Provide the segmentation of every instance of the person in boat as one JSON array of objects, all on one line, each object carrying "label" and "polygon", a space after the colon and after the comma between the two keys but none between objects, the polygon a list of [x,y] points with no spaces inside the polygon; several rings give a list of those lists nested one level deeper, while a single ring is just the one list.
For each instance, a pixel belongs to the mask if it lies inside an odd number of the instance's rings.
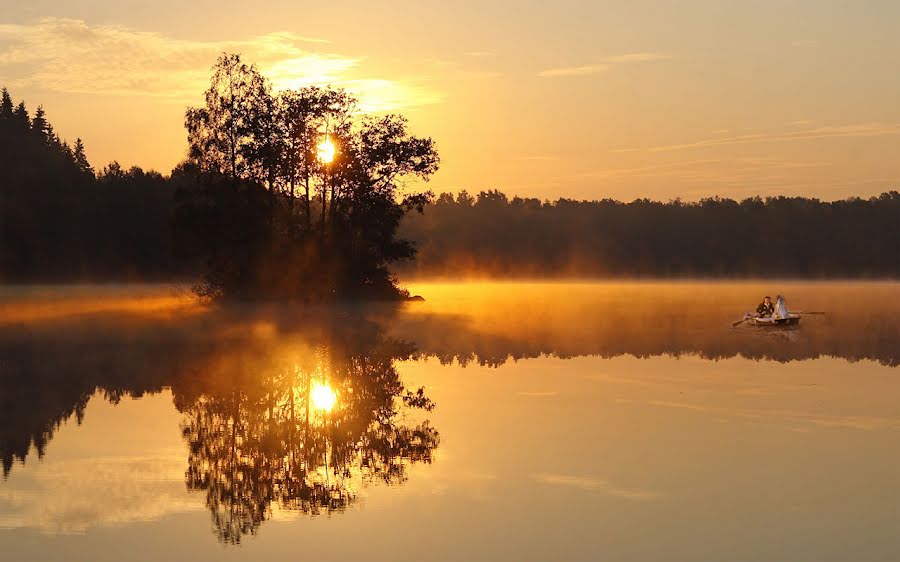
[{"label": "person in boat", "polygon": [[771,300],[770,296],[765,296],[763,302],[759,304],[756,310],[756,317],[761,318],[767,318],[772,316],[775,311],[775,307]]},{"label": "person in boat", "polygon": [[777,295],[773,313],[772,316],[776,319],[785,319],[789,318],[789,315],[784,298],[780,295]]}]

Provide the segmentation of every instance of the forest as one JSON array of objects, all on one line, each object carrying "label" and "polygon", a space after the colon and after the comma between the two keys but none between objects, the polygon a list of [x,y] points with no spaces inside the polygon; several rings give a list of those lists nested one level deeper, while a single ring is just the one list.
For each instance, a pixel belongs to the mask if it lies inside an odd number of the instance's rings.
[{"label": "forest", "polygon": [[136,167],[126,170],[114,161],[98,171],[87,160],[81,138],[71,145],[59,138],[41,105],[30,115],[23,101],[14,106],[10,93],[4,88],[0,100],[0,283],[142,279],[153,280],[188,274],[176,260],[171,222],[175,205],[175,193],[184,178],[176,169],[167,178],[156,172],[146,172]]},{"label": "forest", "polygon": [[894,190],[873,198],[832,201],[795,197],[750,198],[740,201],[713,197],[696,202],[543,200],[508,196],[497,190],[434,196],[428,191],[399,196],[398,185],[403,177],[429,178],[440,164],[433,140],[412,136],[403,116],[360,116],[354,98],[342,90],[316,87],[274,94],[263,75],[235,55],[223,55],[215,66],[205,106],[186,111],[188,157],[166,175],[112,162],[98,169],[88,161],[81,138],[70,144],[60,138],[41,105],[31,112],[4,88],[0,102],[0,283],[194,280],[198,294],[209,298],[315,300],[334,298],[403,298],[396,276],[582,277],[716,277],[897,278],[900,273],[900,193]]},{"label": "forest", "polygon": [[136,168],[125,171],[115,162],[96,173],[88,161],[80,138],[72,146],[58,137],[40,105],[32,117],[22,101],[16,107],[5,88],[0,109],[0,171],[0,282],[16,282],[124,279],[196,279],[195,292],[206,300],[246,300],[267,299],[313,301],[344,299],[394,300],[408,296],[398,286],[388,265],[414,257],[413,243],[395,236],[404,214],[421,209],[431,196],[429,192],[398,195],[398,182],[411,175],[426,180],[438,167],[439,159],[431,139],[412,136],[402,115],[362,116],[353,97],[341,89],[310,87],[276,93],[255,66],[243,62],[238,54],[222,54],[214,67],[204,106],[186,109],[187,157],[168,177]]},{"label": "forest", "polygon": [[553,202],[513,197],[492,189],[474,196],[462,191],[458,196],[443,193],[419,215],[410,215],[402,226],[401,233],[417,243],[418,257],[406,273],[446,277],[473,275],[500,277],[709,277],[896,278],[900,273],[900,193],[892,191],[867,199],[855,198],[830,202],[798,197],[755,197],[740,201],[712,197],[698,202],[637,200],[627,203],[612,200],[584,201],[561,199]]}]

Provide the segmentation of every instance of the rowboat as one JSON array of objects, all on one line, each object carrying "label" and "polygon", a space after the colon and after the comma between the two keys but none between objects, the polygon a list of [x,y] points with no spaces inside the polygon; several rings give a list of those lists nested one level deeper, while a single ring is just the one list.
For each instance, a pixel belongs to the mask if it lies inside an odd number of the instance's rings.
[{"label": "rowboat", "polygon": [[781,327],[798,325],[800,321],[800,315],[791,313],[786,316],[788,317],[751,317],[746,320],[753,325],[763,327]]},{"label": "rowboat", "polygon": [[780,294],[776,299],[776,303],[774,307],[774,314],[771,316],[759,317],[749,313],[745,314],[742,319],[732,323],[733,328],[746,323],[748,323],[754,326],[775,328],[778,327],[794,327],[799,325],[801,314],[815,314],[824,315],[824,312],[809,312],[797,311],[789,314],[783,297]]}]

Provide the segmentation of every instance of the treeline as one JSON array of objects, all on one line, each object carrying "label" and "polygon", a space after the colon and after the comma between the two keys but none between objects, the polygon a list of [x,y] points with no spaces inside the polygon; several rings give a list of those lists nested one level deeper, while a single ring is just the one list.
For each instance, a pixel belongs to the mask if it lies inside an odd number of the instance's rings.
[{"label": "treeline", "polygon": [[177,263],[172,240],[172,220],[175,194],[181,180],[177,172],[167,178],[156,172],[146,172],[136,167],[126,170],[114,162],[96,173],[86,158],[81,138],[71,145],[61,139],[40,106],[31,115],[22,101],[15,106],[8,91],[4,88],[0,100],[0,282],[67,281],[140,278],[159,279],[187,273],[186,265]]},{"label": "treeline", "polygon": [[426,180],[438,167],[439,159],[432,139],[412,136],[402,115],[361,116],[354,98],[341,89],[309,87],[277,93],[254,65],[244,63],[238,55],[223,53],[214,66],[204,105],[186,110],[187,158],[167,177],[135,167],[125,171],[115,161],[97,173],[87,159],[80,138],[72,147],[55,133],[41,106],[30,116],[23,101],[15,107],[8,91],[3,88],[0,126],[0,282],[196,279],[195,291],[203,298],[239,300],[267,299],[313,301],[344,299],[405,299],[388,267],[415,255],[414,244],[395,235],[404,216],[429,201],[430,192],[398,195],[398,182],[412,175]]},{"label": "treeline", "polygon": [[418,242],[418,259],[405,271],[424,275],[456,277],[463,275],[519,276],[685,277],[689,276],[738,277],[897,277],[900,273],[900,193],[893,191],[868,199],[855,198],[831,202],[799,197],[758,197],[741,200],[711,198],[692,203],[677,200],[666,203],[642,199],[627,203],[612,200],[584,201],[562,199],[552,202],[508,196],[495,190],[472,196],[463,191],[457,196],[445,193],[426,207],[423,215],[410,215],[403,224],[402,235]]},{"label": "treeline", "polygon": [[[873,198],[827,202],[804,198],[705,199],[699,202],[539,200],[507,196],[498,191],[432,197],[424,192],[399,200],[396,181],[405,174],[428,178],[439,162],[431,140],[409,136],[402,117],[357,121],[352,98],[340,91],[312,88],[272,95],[263,76],[234,56],[224,56],[218,63],[204,107],[187,111],[189,158],[167,175],[112,163],[95,172],[79,138],[71,145],[59,138],[41,106],[31,115],[23,102],[16,104],[4,88],[0,105],[0,283],[197,279],[208,296],[320,299],[333,295],[392,297],[399,294],[389,266],[405,274],[456,277],[463,275],[633,277],[699,276],[900,277],[900,193],[892,191]],[[245,94],[222,107],[220,93],[234,84]],[[322,148],[334,151],[323,160]],[[424,205],[424,214],[409,212]]]}]

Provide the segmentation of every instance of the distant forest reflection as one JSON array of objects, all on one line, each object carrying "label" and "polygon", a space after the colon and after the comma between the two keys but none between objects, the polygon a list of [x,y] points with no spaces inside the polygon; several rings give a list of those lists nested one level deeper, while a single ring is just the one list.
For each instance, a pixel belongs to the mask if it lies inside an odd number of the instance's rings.
[{"label": "distant forest reflection", "polygon": [[[140,303],[124,294],[120,309],[96,309],[89,296],[48,307],[30,307],[21,296],[0,303],[0,455],[4,477],[31,453],[41,458],[55,432],[70,419],[81,423],[88,400],[98,392],[111,402],[171,388],[188,451],[185,474],[186,487],[204,495],[218,539],[231,544],[256,531],[276,507],[313,515],[340,512],[353,503],[368,483],[404,483],[411,463],[431,463],[441,435],[427,418],[434,405],[424,388],[407,388],[396,367],[402,361],[435,358],[442,362],[499,366],[510,360],[537,357],[690,355],[716,360],[739,356],[755,360],[792,361],[827,356],[851,360],[871,360],[893,368],[900,364],[897,284],[789,287],[807,306],[829,308],[826,315],[805,317],[796,331],[730,327],[739,306],[756,287],[684,286],[599,286],[595,284],[487,284],[466,287],[430,285],[426,303],[310,309],[260,305],[206,308],[166,296]],[[316,405],[316,389],[326,385],[336,402]],[[116,302],[107,292],[104,303]]]}]

